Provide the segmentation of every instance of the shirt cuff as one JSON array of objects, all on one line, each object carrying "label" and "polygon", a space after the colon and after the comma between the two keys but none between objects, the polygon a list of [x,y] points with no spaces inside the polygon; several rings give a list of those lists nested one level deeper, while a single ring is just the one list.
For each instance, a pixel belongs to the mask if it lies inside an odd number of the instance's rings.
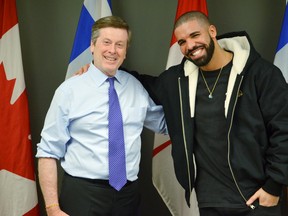
[{"label": "shirt cuff", "polygon": [[278,183],[273,180],[274,179],[269,178],[263,186],[262,189],[266,192],[272,195],[276,196],[280,196],[283,188],[283,185]]}]

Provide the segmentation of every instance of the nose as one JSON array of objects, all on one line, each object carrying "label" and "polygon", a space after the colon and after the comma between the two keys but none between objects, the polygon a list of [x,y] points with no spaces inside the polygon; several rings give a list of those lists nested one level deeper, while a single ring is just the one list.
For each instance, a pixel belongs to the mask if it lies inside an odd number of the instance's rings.
[{"label": "nose", "polygon": [[115,53],[116,51],[116,44],[111,44],[109,47],[109,52],[111,53]]},{"label": "nose", "polygon": [[193,39],[189,38],[189,40],[188,38],[186,42],[187,48],[187,50],[192,50],[195,46],[195,41]]}]

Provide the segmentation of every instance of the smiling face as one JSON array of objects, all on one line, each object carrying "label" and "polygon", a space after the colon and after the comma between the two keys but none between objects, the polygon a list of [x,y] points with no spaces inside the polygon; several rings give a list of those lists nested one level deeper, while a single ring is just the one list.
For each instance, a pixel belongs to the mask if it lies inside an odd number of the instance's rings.
[{"label": "smiling face", "polygon": [[214,26],[205,24],[199,22],[195,19],[193,19],[183,23],[176,27],[174,31],[177,40],[180,47],[181,51],[186,58],[190,60],[199,67],[207,65],[210,61],[212,59],[215,47],[214,40],[216,36],[216,30]]},{"label": "smiling face", "polygon": [[126,57],[127,48],[128,44],[128,34],[127,30],[118,28],[110,27],[101,28],[99,34],[100,32],[99,36],[95,42],[91,42],[90,50],[93,54],[94,64],[98,69],[108,76],[114,76],[117,70],[123,62]]}]

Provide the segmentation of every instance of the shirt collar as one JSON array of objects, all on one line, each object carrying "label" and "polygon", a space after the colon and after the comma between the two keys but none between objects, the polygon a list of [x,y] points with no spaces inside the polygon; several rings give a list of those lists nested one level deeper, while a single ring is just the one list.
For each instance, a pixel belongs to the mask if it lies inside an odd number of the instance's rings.
[{"label": "shirt collar", "polygon": [[[88,73],[90,73],[94,80],[97,86],[99,87],[104,84],[109,77],[102,72],[97,68],[95,66],[93,63],[90,63],[90,66],[87,72]],[[125,82],[124,81],[123,72],[121,70],[117,70],[115,76],[114,76],[116,81],[121,85]]]}]

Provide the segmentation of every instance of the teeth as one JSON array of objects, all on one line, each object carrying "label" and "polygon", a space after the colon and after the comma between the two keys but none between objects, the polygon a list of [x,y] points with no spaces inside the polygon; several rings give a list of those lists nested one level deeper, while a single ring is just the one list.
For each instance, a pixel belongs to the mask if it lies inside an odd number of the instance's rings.
[{"label": "teeth", "polygon": [[117,58],[110,57],[106,57],[104,58],[110,61],[115,61],[116,59]]},{"label": "teeth", "polygon": [[198,50],[191,55],[195,56],[197,55],[202,51],[200,49]]}]

